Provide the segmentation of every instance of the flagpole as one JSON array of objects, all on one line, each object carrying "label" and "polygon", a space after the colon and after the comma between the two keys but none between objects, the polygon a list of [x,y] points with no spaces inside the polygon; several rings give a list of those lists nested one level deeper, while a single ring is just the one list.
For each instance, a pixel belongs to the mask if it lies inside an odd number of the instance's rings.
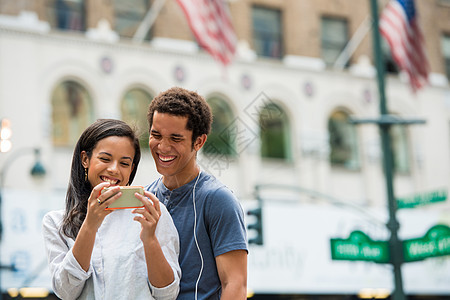
[{"label": "flagpole", "polygon": [[371,9],[373,29],[373,42],[375,63],[377,71],[377,77],[379,97],[380,120],[379,125],[382,143],[383,157],[383,162],[385,177],[386,189],[388,201],[389,215],[389,219],[387,226],[391,234],[389,240],[391,263],[393,268],[394,282],[395,286],[392,296],[392,300],[406,300],[403,288],[401,266],[403,259],[402,244],[398,237],[399,223],[396,218],[397,204],[394,197],[393,178],[393,161],[391,143],[389,131],[393,123],[388,121],[384,122],[388,116],[388,112],[386,103],[384,77],[384,67],[382,58],[381,41],[379,29],[379,22],[377,0],[371,0]]},{"label": "flagpole", "polygon": [[361,43],[366,35],[370,30],[372,26],[372,22],[371,17],[367,16],[365,18],[344,48],[336,60],[333,67],[339,70],[343,70],[346,64],[354,52]]},{"label": "flagpole", "polygon": [[136,31],[134,36],[132,37],[133,42],[141,44],[143,40],[144,40],[146,35],[152,26],[156,19],[156,18],[164,5],[166,1],[167,0],[156,0],[151,6],[143,20]]}]

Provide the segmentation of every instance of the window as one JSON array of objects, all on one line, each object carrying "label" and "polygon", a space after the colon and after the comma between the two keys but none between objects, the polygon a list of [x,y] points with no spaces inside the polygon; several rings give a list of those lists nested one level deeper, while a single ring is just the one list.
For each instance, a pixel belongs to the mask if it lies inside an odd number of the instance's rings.
[{"label": "window", "polygon": [[383,61],[386,73],[397,74],[399,73],[399,69],[392,56],[389,44],[387,42],[384,38],[381,38],[381,47],[383,59]]},{"label": "window", "polygon": [[281,14],[279,10],[255,6],[252,11],[253,25],[253,38],[254,48],[257,54],[260,56],[276,58],[281,58],[283,54],[282,43],[282,37]]},{"label": "window", "polygon": [[[135,34],[139,26],[143,20],[148,11],[150,7],[149,0],[129,0],[125,1],[121,0],[113,0],[115,18],[114,27],[116,31],[121,37],[132,38]],[[148,31],[146,39],[148,40],[150,35],[150,31]]]},{"label": "window", "polygon": [[82,31],[86,31],[85,1],[83,0],[47,0],[47,17],[50,24],[52,28],[55,28],[65,30]]},{"label": "window", "polygon": [[73,146],[76,142],[83,131],[93,122],[92,103],[91,98],[86,89],[81,85],[74,81],[65,81],[58,85],[53,92],[51,101],[52,101],[53,142],[55,146]]},{"label": "window", "polygon": [[333,65],[345,47],[348,41],[348,27],[347,20],[343,19],[334,18],[326,17],[322,17],[321,39],[322,53],[322,58],[326,64],[330,66]]},{"label": "window", "polygon": [[234,129],[229,127],[232,125],[234,117],[230,107],[227,102],[217,97],[213,97],[207,101],[211,108],[213,115],[213,121],[211,131],[203,148],[204,153],[211,154],[216,154],[233,155],[236,153],[235,146],[235,139],[234,141],[235,133],[229,131]]},{"label": "window", "polygon": [[359,168],[359,159],[356,129],[349,121],[349,115],[342,111],[335,111],[330,117],[328,121],[328,125],[330,149],[330,162],[333,167],[342,167],[351,170],[355,170]]},{"label": "window", "polygon": [[147,113],[149,105],[152,99],[153,98],[151,94],[140,88],[135,88],[128,91],[124,96],[122,100],[121,105],[122,120],[126,122],[136,129],[139,136],[140,143],[141,147],[147,148],[149,147],[148,143],[149,131],[147,117]]},{"label": "window", "polygon": [[260,132],[261,156],[265,158],[275,158],[287,160],[290,160],[290,136],[288,120],[287,116],[283,110],[277,105],[272,103],[265,106],[261,111],[259,116]]},{"label": "window", "polygon": [[441,44],[442,52],[445,64],[445,71],[448,79],[450,80],[450,34],[446,35],[443,35],[442,38]]},{"label": "window", "polygon": [[409,152],[407,132],[407,128],[403,125],[393,125],[390,130],[391,144],[393,155],[393,171],[398,174],[408,174],[410,171],[410,166],[409,162],[410,158]]}]

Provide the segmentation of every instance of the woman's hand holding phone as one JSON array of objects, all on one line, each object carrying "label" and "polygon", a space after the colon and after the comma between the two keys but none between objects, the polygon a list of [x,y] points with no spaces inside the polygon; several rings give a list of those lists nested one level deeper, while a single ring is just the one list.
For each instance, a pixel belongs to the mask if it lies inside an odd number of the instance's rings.
[{"label": "woman's hand holding phone", "polygon": [[151,240],[156,239],[155,232],[157,224],[161,215],[160,203],[155,195],[145,190],[144,195],[136,193],[135,196],[140,200],[144,207],[142,208],[134,209],[133,213],[140,214],[133,219],[141,223],[142,228],[140,237],[143,243],[150,242]]},{"label": "woman's hand holding phone", "polygon": [[100,193],[102,189],[110,186],[110,183],[102,182],[93,188],[93,189],[88,200],[87,214],[85,220],[86,225],[90,228],[97,230],[100,226],[104,219],[111,211],[106,210],[107,207],[122,195],[118,186],[111,187],[108,191],[103,194]]}]

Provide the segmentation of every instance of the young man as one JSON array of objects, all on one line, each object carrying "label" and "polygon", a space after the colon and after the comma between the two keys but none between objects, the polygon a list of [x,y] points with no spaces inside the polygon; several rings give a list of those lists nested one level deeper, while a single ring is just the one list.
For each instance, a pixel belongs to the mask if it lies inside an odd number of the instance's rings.
[{"label": "young man", "polygon": [[176,87],[161,93],[151,101],[148,113],[150,132],[149,146],[158,171],[162,176],[147,187],[169,210],[179,234],[180,242],[180,254],[179,258],[182,274],[178,299],[232,299],[246,299],[247,269],[247,241],[242,209],[237,199],[229,189],[212,176],[201,170],[197,163],[197,154],[204,144],[211,127],[212,114],[209,106],[201,96],[194,92]]}]

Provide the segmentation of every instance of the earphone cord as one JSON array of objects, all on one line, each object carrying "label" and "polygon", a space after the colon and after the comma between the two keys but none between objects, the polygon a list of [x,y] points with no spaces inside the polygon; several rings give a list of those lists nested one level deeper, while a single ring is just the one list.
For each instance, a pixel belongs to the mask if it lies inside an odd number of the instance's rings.
[{"label": "earphone cord", "polygon": [[198,181],[200,177],[201,171],[200,171],[197,178],[193,188],[193,198],[194,218],[194,225],[193,230],[195,243],[197,247],[200,256],[201,262],[201,267],[198,278],[196,282],[195,289],[195,300],[197,300],[198,288],[198,284],[201,277],[203,271],[204,263],[202,253],[199,245],[198,242],[196,234],[197,216],[195,198],[195,189]]}]

